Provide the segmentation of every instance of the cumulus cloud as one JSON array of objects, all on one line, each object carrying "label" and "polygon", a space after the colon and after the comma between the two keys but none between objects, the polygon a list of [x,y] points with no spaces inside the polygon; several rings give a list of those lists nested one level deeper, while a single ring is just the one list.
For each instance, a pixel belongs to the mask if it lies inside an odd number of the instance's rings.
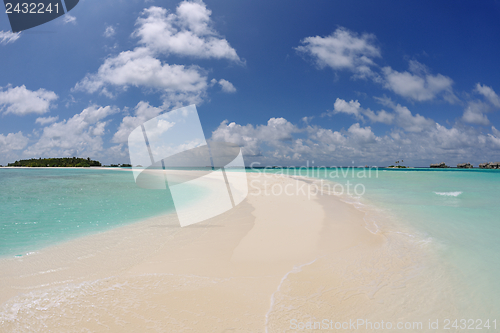
[{"label": "cumulus cloud", "polygon": [[142,48],[138,48],[132,51],[125,51],[114,57],[107,58],[95,74],[88,75],[74,87],[75,90],[82,90],[91,93],[98,91],[104,94],[110,94],[106,86],[114,86],[124,90],[131,86],[153,88],[164,92],[166,99],[186,99],[191,101],[202,95],[207,87],[207,80],[206,76],[202,74],[203,70],[197,66],[171,65],[162,62],[151,55],[148,49]]},{"label": "cumulus cloud", "polygon": [[10,133],[6,135],[0,134],[0,153],[7,153],[13,150],[20,150],[24,148],[25,148],[29,141],[29,139],[23,135],[21,131],[20,131],[16,133]]},{"label": "cumulus cloud", "polygon": [[[222,122],[218,128],[212,133],[212,140],[218,141],[222,140],[240,145],[244,154],[250,163],[254,161],[273,164],[296,165],[309,160],[317,159],[330,162],[346,153],[351,157],[355,146],[357,154],[365,154],[373,144],[382,140],[373,133],[370,127],[363,127],[358,123],[352,125],[348,130],[337,131],[309,125],[303,129],[283,118],[271,118],[266,125],[255,125],[248,124],[244,126],[234,123]],[[347,155],[341,158],[345,159]]]},{"label": "cumulus cloud", "polygon": [[475,124],[488,126],[491,123],[485,114],[491,110],[490,106],[480,101],[469,101],[462,117],[465,122]]},{"label": "cumulus cloud", "polygon": [[244,126],[234,123],[223,122],[212,134],[212,140],[222,140],[235,143],[241,146],[248,162],[253,162],[257,161],[266,164],[298,165],[306,160],[322,159],[332,161],[345,152],[351,150],[353,146],[370,145],[380,139],[375,136],[370,127],[361,127],[358,122],[345,131],[340,132],[309,125],[304,128],[300,128],[283,118],[271,118],[266,125],[255,125],[248,124]]},{"label": "cumulus cloud", "polygon": [[350,115],[351,115],[358,119],[364,119],[361,113],[361,109],[360,104],[357,100],[355,101],[352,100],[349,102],[339,98],[337,98],[334,104],[334,108],[333,112],[330,112],[329,115],[340,113],[344,113]]},{"label": "cumulus cloud", "polygon": [[41,114],[48,112],[52,102],[56,100],[58,97],[54,92],[41,89],[34,91],[27,89],[25,85],[13,87],[9,85],[5,88],[0,88],[0,110],[6,114],[11,113],[17,115],[24,115],[32,113]]},{"label": "cumulus cloud", "polygon": [[240,63],[242,62],[237,54],[235,49],[231,47],[228,41],[220,36],[212,27],[212,22],[210,18],[211,12],[202,1],[198,2],[184,1],[177,6],[176,13],[169,13],[166,9],[153,6],[144,10],[136,23],[137,27],[132,36],[139,37],[139,43],[144,46],[153,51],[164,54],[174,54],[184,56],[189,56],[199,58],[207,58],[228,59]]},{"label": "cumulus cloud", "polygon": [[337,99],[334,105],[334,110],[329,115],[340,113],[347,114],[358,120],[346,129],[336,130],[326,128],[306,122],[304,127],[294,124],[283,118],[271,118],[265,125],[242,125],[224,120],[212,134],[212,139],[233,142],[241,146],[248,164],[258,161],[264,165],[303,165],[308,161],[316,161],[316,165],[351,165],[351,161],[357,161],[358,165],[387,165],[403,159],[411,165],[424,166],[443,160],[450,164],[468,162],[477,164],[491,159],[500,159],[500,132],[493,125],[489,132],[476,127],[467,125],[460,121],[451,126],[444,126],[429,118],[413,113],[405,106],[394,102],[389,98],[376,98],[381,104],[391,109],[391,112],[384,111],[394,125],[386,135],[376,135],[370,126],[363,126],[359,121],[371,120],[370,115],[378,117],[381,113],[362,108],[358,101]]},{"label": "cumulus cloud", "polygon": [[305,38],[300,42],[304,45],[297,46],[296,50],[302,53],[310,55],[320,68],[329,67],[335,70],[348,70],[354,73],[353,78],[368,78],[399,95],[414,101],[428,101],[440,97],[451,103],[455,103],[459,99],[454,95],[452,87],[454,80],[441,74],[432,75],[426,66],[414,60],[409,61],[409,71],[400,72],[387,66],[380,69],[374,61],[382,56],[379,47],[375,44],[376,38],[373,34],[366,34],[359,35],[345,28],[340,27],[330,36],[322,37],[318,36]]},{"label": "cumulus cloud", "polygon": [[434,127],[435,123],[433,120],[420,115],[420,114],[413,115],[411,111],[405,106],[400,105],[395,103],[389,98],[383,97],[385,98],[376,98],[380,103],[393,109],[395,113],[395,124],[400,127],[409,132],[419,133]]},{"label": "cumulus cloud", "polygon": [[418,133],[427,130],[435,125],[435,122],[431,119],[426,118],[418,114],[414,115],[412,113],[407,107],[394,103],[390,98],[384,97],[386,98],[376,98],[380,103],[392,109],[395,112],[389,112],[382,110],[375,112],[369,109],[362,108],[360,102],[351,100],[350,102],[337,98],[334,104],[334,109],[326,114],[330,116],[341,113],[347,114],[352,116],[358,120],[364,121],[369,120],[374,123],[379,122],[387,124],[393,124],[405,130],[405,131]]},{"label": "cumulus cloud", "polygon": [[[211,12],[202,1],[195,2],[183,1],[178,6],[175,13],[169,13],[166,9],[153,6],[143,11],[136,23],[136,28],[132,35],[139,38],[139,46],[132,50],[122,52],[117,55],[108,57],[95,73],[86,75],[73,89],[93,93],[97,92],[112,98],[115,94],[126,90],[131,86],[144,88],[160,92],[164,102],[164,107],[178,107],[194,103],[199,104],[205,99],[208,86],[206,71],[198,66],[192,66],[169,64],[159,60],[159,56],[172,54],[202,58],[224,58],[238,62],[242,62],[235,50],[213,29],[210,17]],[[220,80],[222,90],[228,92],[234,92],[235,88],[231,83],[225,80]],[[111,35],[111,29],[105,30]]]},{"label": "cumulus cloud", "polygon": [[39,125],[44,125],[55,122],[56,121],[59,119],[59,116],[55,116],[53,117],[38,117],[35,122],[36,123],[41,124]]},{"label": "cumulus cloud", "polygon": [[117,143],[126,143],[129,135],[134,129],[142,124],[146,121],[151,119],[159,115],[164,109],[156,107],[151,106],[148,102],[140,101],[134,109],[134,116],[125,116],[122,120],[117,131],[112,138],[112,142]]},{"label": "cumulus cloud", "polygon": [[364,121],[368,118],[373,123],[379,122],[387,124],[391,124],[395,118],[394,114],[389,113],[384,110],[382,110],[375,112],[369,109],[362,108],[360,104],[357,100],[348,102],[342,99],[337,98],[335,102],[333,111],[327,112],[326,115],[331,116],[335,114],[342,113],[348,114],[353,116],[357,119]]},{"label": "cumulus cloud", "polygon": [[103,32],[104,37],[109,38],[113,37],[116,33],[115,29],[112,25],[106,27],[104,33]]},{"label": "cumulus cloud", "polygon": [[218,82],[221,87],[222,91],[228,93],[233,93],[237,91],[233,84],[230,82],[224,79],[222,79],[218,81]]},{"label": "cumulus cloud", "polygon": [[[310,124],[302,128],[282,118],[271,118],[267,125],[241,125],[224,121],[212,134],[212,139],[233,142],[243,147],[246,163],[258,162],[264,165],[305,165],[307,161],[316,161],[315,165],[352,165],[350,161],[355,161],[355,165],[387,165],[403,159],[412,165],[427,166],[431,163],[445,160],[449,164],[466,162],[477,163],[484,162],[484,157],[493,158],[500,158],[500,146],[499,131],[492,127],[492,133],[483,133],[474,127],[457,124],[451,127],[446,127],[428,119],[423,119],[410,114],[412,121],[406,127],[412,131],[399,127],[394,127],[388,135],[377,136],[369,126],[364,127],[357,123],[352,124],[347,130],[336,131]],[[272,127],[277,120],[285,126],[279,129]],[[275,137],[267,136],[267,131],[281,133]],[[393,105],[404,110],[404,106]],[[423,122],[426,126],[419,126],[419,122]],[[419,130],[426,131],[423,136]],[[404,111],[403,118],[408,116]]]},{"label": "cumulus cloud", "polygon": [[104,107],[93,105],[85,109],[80,113],[75,115],[69,119],[54,123],[43,128],[43,131],[38,141],[34,144],[28,147],[22,154],[28,157],[49,156],[89,156],[94,155],[103,150],[103,143],[102,136],[104,135],[107,122],[103,120],[110,115],[119,111],[117,108],[109,106]]},{"label": "cumulus cloud", "polygon": [[18,38],[19,39],[21,32],[15,33],[8,31],[0,31],[0,44],[4,45],[15,42]]},{"label": "cumulus cloud", "polygon": [[476,83],[475,91],[482,95],[494,106],[500,108],[500,98],[495,92],[492,88],[485,85],[481,85],[480,83]]},{"label": "cumulus cloud", "polygon": [[462,120],[468,123],[487,126],[491,123],[490,122],[486,114],[495,110],[496,109],[500,108],[500,98],[491,87],[477,83],[475,87],[474,92],[482,95],[483,99],[473,99],[468,101],[465,108],[462,118]]},{"label": "cumulus cloud", "polygon": [[370,126],[362,128],[359,123],[355,123],[348,129],[348,133],[351,134],[351,138],[359,142],[368,143],[375,143],[378,139],[372,131]]},{"label": "cumulus cloud", "polygon": [[435,99],[439,95],[443,95],[445,99],[451,102],[456,98],[452,91],[453,80],[450,78],[441,74],[433,75],[429,73],[427,68],[421,64],[415,61],[410,61],[410,71],[400,72],[394,70],[390,67],[383,67],[382,72],[384,79],[384,87],[403,97],[417,101],[427,101]]},{"label": "cumulus cloud", "polygon": [[492,143],[494,147],[499,148],[500,148],[500,131],[498,130],[493,126],[492,127],[492,134],[488,134],[488,138],[491,143]]},{"label": "cumulus cloud", "polygon": [[376,37],[372,34],[365,34],[359,35],[345,28],[341,27],[329,36],[323,37],[318,36],[305,38],[301,42],[303,45],[297,47],[296,50],[309,55],[314,59],[318,66],[322,68],[327,66],[335,70],[348,70],[352,71],[359,77],[368,77],[373,75],[371,67],[375,65],[373,59],[381,56],[380,50],[375,44]]},{"label": "cumulus cloud", "polygon": [[222,122],[212,135],[212,140],[217,141],[224,141],[233,143],[243,147],[244,154],[258,156],[261,154],[260,148],[260,144],[264,142],[274,147],[281,146],[283,141],[288,141],[292,139],[292,134],[298,131],[297,127],[283,118],[271,118],[266,125],[261,125],[255,126],[248,124],[244,126],[235,123],[233,122],[229,124],[227,120]]}]

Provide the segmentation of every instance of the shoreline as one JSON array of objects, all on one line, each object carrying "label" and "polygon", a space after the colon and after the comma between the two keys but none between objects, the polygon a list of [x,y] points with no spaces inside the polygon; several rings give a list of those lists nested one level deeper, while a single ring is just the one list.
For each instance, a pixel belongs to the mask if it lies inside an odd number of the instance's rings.
[{"label": "shoreline", "polygon": [[[381,314],[379,295],[392,300],[393,287],[401,283],[417,283],[420,266],[418,248],[388,234],[374,233],[366,228],[365,213],[332,195],[314,197],[281,195],[268,197],[256,194],[250,186],[251,192],[245,201],[232,210],[204,222],[180,228],[174,215],[161,216],[73,240],[41,251],[35,255],[5,260],[0,279],[0,285],[6,286],[0,301],[0,322],[14,329],[20,324],[30,323],[31,327],[50,327],[62,332],[76,325],[95,331],[108,326],[108,330],[135,331],[151,326],[151,331],[191,329],[195,331],[218,332],[224,329],[233,329],[239,332],[284,331],[292,317],[303,320],[315,313],[318,317],[335,311],[337,318],[350,318],[355,313],[370,318]],[[304,181],[287,177],[248,173],[249,180],[264,177],[274,185],[297,184]],[[81,317],[76,323],[70,319],[57,322],[59,314],[70,312]],[[321,309],[302,311],[312,305],[308,298],[317,297],[316,304],[323,304]],[[317,290],[331,290],[326,293]]]}]

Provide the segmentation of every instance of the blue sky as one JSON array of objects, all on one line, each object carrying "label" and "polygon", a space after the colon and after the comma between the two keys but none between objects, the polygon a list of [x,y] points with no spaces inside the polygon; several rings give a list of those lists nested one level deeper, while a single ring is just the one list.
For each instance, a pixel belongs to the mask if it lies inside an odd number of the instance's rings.
[{"label": "blue sky", "polygon": [[0,21],[0,59],[3,64],[0,77],[0,165],[22,158],[68,156],[90,157],[106,163],[128,163],[127,136],[134,128],[150,118],[184,105],[196,104],[207,139],[233,141],[242,146],[247,163],[302,165],[312,161],[317,165],[387,165],[403,158],[406,165],[421,166],[443,161],[451,165],[462,162],[480,163],[500,160],[500,68],[498,64],[500,27],[500,1],[440,1],[196,1],[82,0],[71,12],[53,21],[17,34],[12,35],[6,13]]}]

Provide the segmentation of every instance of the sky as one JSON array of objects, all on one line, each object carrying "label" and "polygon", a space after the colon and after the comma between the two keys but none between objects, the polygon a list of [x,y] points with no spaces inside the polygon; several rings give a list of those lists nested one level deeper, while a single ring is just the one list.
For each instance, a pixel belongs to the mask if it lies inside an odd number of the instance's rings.
[{"label": "sky", "polygon": [[82,0],[67,14],[40,26],[13,34],[6,13],[0,13],[0,163],[4,165],[20,159],[46,157],[88,157],[105,163],[130,163],[126,139],[133,129],[152,118],[180,107],[195,104],[207,139],[232,142],[241,146],[246,163],[255,165],[386,166],[402,160],[407,166],[427,166],[431,163],[444,162],[450,165],[467,162],[475,164],[500,161],[500,1],[280,1],[243,0],[239,1]]}]

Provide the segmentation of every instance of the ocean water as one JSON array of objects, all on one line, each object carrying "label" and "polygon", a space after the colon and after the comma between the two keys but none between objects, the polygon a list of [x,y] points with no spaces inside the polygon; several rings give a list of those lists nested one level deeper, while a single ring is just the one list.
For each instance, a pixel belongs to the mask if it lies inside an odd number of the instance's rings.
[{"label": "ocean water", "polygon": [[[500,325],[500,283],[500,210],[498,190],[500,186],[500,172],[495,170],[442,170],[420,169],[401,170],[349,169],[305,169],[273,170],[268,171],[325,180],[324,186],[340,185],[329,190],[365,213],[366,228],[374,233],[402,235],[433,255],[434,260],[418,274],[429,274],[429,282],[421,293],[427,295],[438,294],[452,282],[453,298],[435,298],[426,304],[431,314],[449,306],[462,317],[453,319],[496,320]],[[43,169],[0,169],[0,255],[21,262],[25,254],[88,234],[93,234],[173,211],[173,203],[167,191],[142,189],[136,186],[130,171],[113,170]],[[195,202],[207,193],[198,187],[186,190],[185,199]],[[48,299],[43,293],[34,295],[34,301],[28,297],[23,308],[28,314],[34,303]],[[384,304],[384,308],[397,310],[399,305]],[[55,298],[60,297],[60,292],[54,289]],[[193,227],[193,232],[202,230]],[[9,302],[9,313],[13,311]]]},{"label": "ocean water", "polygon": [[[353,168],[347,169],[317,169],[309,168],[300,170],[284,170],[284,173],[328,180],[340,185],[332,191],[339,195],[344,192],[341,197],[367,213],[365,217],[367,229],[373,232],[404,233],[410,238],[425,245],[436,257],[440,267],[434,267],[445,270],[452,278],[456,295],[456,307],[461,314],[470,316],[475,319],[481,318],[493,320],[500,312],[500,170],[415,169],[398,170]],[[437,292],[441,286],[438,281],[435,286]]]},{"label": "ocean water", "polygon": [[[164,190],[152,190],[139,188],[135,183],[131,170],[67,169],[9,169],[5,168],[0,170],[0,257],[22,256],[47,246],[70,240],[84,235],[98,233],[112,228],[174,211],[174,206],[169,192]],[[195,200],[202,194],[199,189],[186,194],[185,200]]]}]

